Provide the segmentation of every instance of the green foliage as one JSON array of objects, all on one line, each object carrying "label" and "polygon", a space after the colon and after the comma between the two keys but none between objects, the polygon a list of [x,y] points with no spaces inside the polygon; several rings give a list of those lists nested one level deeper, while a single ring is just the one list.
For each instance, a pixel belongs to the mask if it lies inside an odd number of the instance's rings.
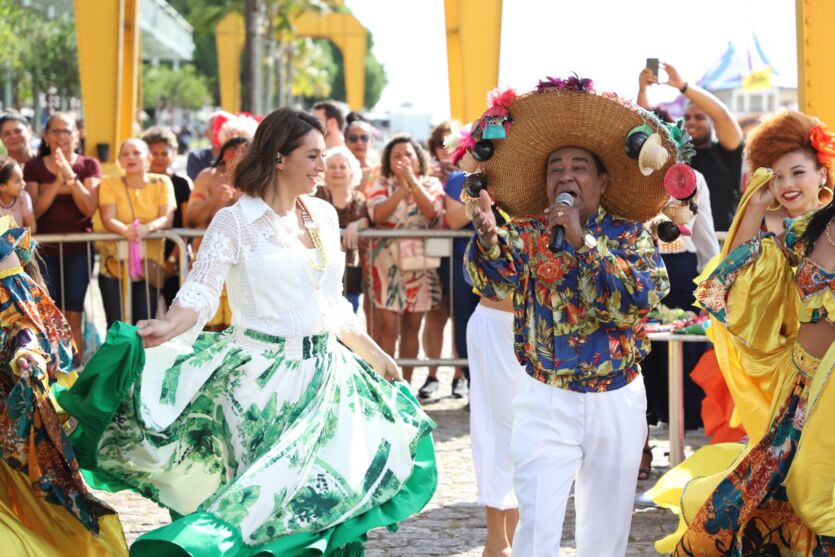
[{"label": "green foliage", "polygon": [[15,69],[20,67],[25,49],[25,32],[29,24],[29,14],[18,6],[13,0],[0,0],[0,19],[3,23],[0,27],[0,66]]},{"label": "green foliage", "polygon": [[[344,64],[341,52],[325,39],[299,39],[294,37],[293,19],[307,11],[351,11],[335,0],[262,0],[266,20],[265,41],[275,40],[279,45],[279,68],[266,68],[265,73],[268,79],[275,79],[279,90],[276,104],[284,104],[290,101],[290,96],[301,96],[308,102],[329,98],[345,100],[344,73]],[[187,19],[194,29],[193,35],[195,44],[194,63],[197,75],[202,76],[211,93],[215,104],[219,104],[217,56],[215,37],[215,26],[224,15],[231,12],[243,13],[244,0],[169,0],[170,4]],[[365,94],[365,106],[371,108],[378,102],[387,80],[384,68],[371,52],[373,39],[369,33],[369,52],[366,57]],[[12,0],[0,0],[1,4]]]},{"label": "green foliage", "polygon": [[[310,95],[304,94],[306,104],[312,104],[320,100],[330,99],[346,101],[344,59],[340,49],[326,39],[317,39],[316,41],[332,60],[332,69],[329,74],[330,88],[330,94]],[[383,65],[377,60],[371,50],[373,46],[373,37],[369,31],[368,38],[368,49],[365,59],[365,85],[364,104],[365,108],[370,110],[377,104],[388,81]],[[312,61],[309,68],[315,65]]]},{"label": "green foliage", "polygon": [[293,66],[292,91],[294,95],[305,97],[329,98],[332,94],[333,83],[331,76],[338,70],[332,52],[328,41],[315,40],[307,38],[294,41],[294,52],[291,62]]},{"label": "green foliage", "polygon": [[143,106],[147,109],[162,106],[170,106],[193,110],[198,110],[212,99],[205,78],[197,73],[194,65],[185,65],[175,69],[162,65],[155,67],[145,64],[143,68]]},{"label": "green foliage", "polygon": [[313,39],[313,42],[320,48],[323,59],[317,62],[322,66],[327,68],[327,86],[321,94],[308,94],[300,93],[304,98],[306,104],[311,105],[319,101],[330,99],[345,101],[346,97],[344,70],[344,62],[342,54],[339,48],[327,39]]},{"label": "green foliage", "polygon": [[16,95],[18,101],[31,100],[34,93],[55,87],[60,95],[66,97],[80,95],[75,27],[74,22],[68,15],[53,19],[46,19],[31,11],[18,6],[13,0],[0,0],[0,53],[0,67],[11,69],[15,76]]},{"label": "green foliage", "polygon": [[80,93],[75,23],[68,15],[50,20],[44,20],[37,17],[32,18],[34,22],[30,29],[27,38],[30,42],[30,48],[25,49],[24,68],[30,73],[34,88],[39,89],[55,86],[63,97],[79,97]]},{"label": "green foliage", "polygon": [[203,77],[211,93],[212,99],[212,104],[219,105],[218,70],[217,53],[215,27],[220,19],[229,12],[243,12],[243,0],[168,0],[169,4],[183,16],[193,26],[193,39],[195,46],[193,58],[193,63],[198,74]]}]

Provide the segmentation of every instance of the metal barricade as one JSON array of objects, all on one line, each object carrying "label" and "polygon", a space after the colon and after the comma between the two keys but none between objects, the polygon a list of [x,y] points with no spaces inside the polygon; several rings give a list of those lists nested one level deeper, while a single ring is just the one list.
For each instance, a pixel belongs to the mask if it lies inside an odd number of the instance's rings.
[{"label": "metal barricade", "polygon": [[[470,239],[473,231],[465,230],[433,229],[429,230],[417,229],[372,229],[361,230],[358,235],[361,239],[378,240],[405,238],[434,239],[447,239],[450,244],[449,252],[452,253],[452,241],[457,238]],[[125,238],[115,233],[91,232],[92,233],[36,234],[35,239],[42,244],[57,244],[59,248],[59,256],[63,256],[63,245],[69,243],[84,243],[90,255],[90,262],[94,261],[95,248],[91,245],[95,242],[104,241],[127,242]],[[179,247],[179,274],[180,284],[184,283],[188,274],[191,262],[188,247],[188,240],[204,236],[205,230],[179,228],[160,231],[151,234],[142,240],[169,240]],[[467,358],[424,358],[396,359],[400,366],[420,367],[450,366],[462,367],[467,365]],[[122,281],[122,316],[125,321],[132,322],[131,304],[126,302],[132,299],[131,281]],[[454,292],[450,288],[449,297],[449,311],[454,323]],[[726,232],[716,232],[720,242],[725,240]],[[449,270],[450,283],[452,285],[454,268],[451,264]],[[65,280],[62,267],[60,281],[62,291]],[[127,262],[123,260],[124,276],[127,276]],[[92,283],[94,265],[90,264],[90,278]],[[372,320],[374,315],[366,315],[366,320]],[[367,297],[369,292],[363,292]]]},{"label": "metal barricade", "polygon": [[[40,244],[58,245],[58,256],[61,261],[59,268],[59,290],[57,303],[63,307],[63,301],[66,279],[64,275],[63,262],[64,253],[63,246],[69,243],[84,243],[88,254],[89,265],[88,270],[90,280],[92,284],[93,272],[96,252],[93,243],[103,241],[122,243],[129,242],[122,236],[114,233],[92,232],[88,233],[42,234],[34,234],[34,239]],[[165,230],[152,233],[144,238],[143,242],[151,240],[169,240],[179,247],[179,271],[180,285],[184,282],[187,274],[188,264],[188,251],[185,239],[179,234],[173,230]],[[132,284],[130,280],[123,280],[120,276],[121,288],[121,309],[122,319],[127,322],[132,322]],[[128,276],[127,260],[121,261],[122,271],[121,276]]]},{"label": "metal barricade", "polygon": [[[389,229],[369,228],[358,233],[359,238],[372,240],[409,239],[443,239],[448,241],[449,245],[447,250],[451,259],[453,252],[452,241],[457,238],[470,239],[474,233],[470,230],[430,229]],[[465,367],[469,364],[466,358],[434,358],[429,356],[422,358],[397,358],[395,362],[404,367],[436,367],[440,366]],[[454,290],[452,286],[454,279],[454,266],[449,264],[449,316],[455,328],[454,301]],[[369,329],[373,328],[373,310],[371,315],[366,315],[366,319],[369,323]],[[373,267],[373,252],[369,259],[369,268]],[[466,322],[457,326],[466,327]],[[401,331],[398,331],[398,338],[401,338]],[[454,336],[451,341],[454,348]],[[366,297],[370,294],[365,292]]]}]

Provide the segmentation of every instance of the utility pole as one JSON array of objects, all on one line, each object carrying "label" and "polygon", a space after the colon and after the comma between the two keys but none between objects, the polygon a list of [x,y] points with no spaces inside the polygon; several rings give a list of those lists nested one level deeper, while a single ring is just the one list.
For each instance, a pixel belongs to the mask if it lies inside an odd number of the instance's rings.
[{"label": "utility pole", "polygon": [[261,69],[263,56],[263,49],[262,24],[264,12],[264,0],[244,0],[244,14],[246,35],[244,56],[245,60],[243,96],[241,105],[243,110],[257,114],[263,112],[263,82]]}]

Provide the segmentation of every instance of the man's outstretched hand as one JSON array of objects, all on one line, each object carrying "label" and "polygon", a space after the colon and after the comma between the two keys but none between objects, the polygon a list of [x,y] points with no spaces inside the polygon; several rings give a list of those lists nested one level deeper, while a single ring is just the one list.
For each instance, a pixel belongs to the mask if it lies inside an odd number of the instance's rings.
[{"label": "man's outstretched hand", "polygon": [[479,202],[472,212],[472,219],[479,241],[483,247],[490,249],[498,243],[498,230],[496,220],[492,210],[492,200],[489,194],[486,190],[481,190],[479,194]]}]

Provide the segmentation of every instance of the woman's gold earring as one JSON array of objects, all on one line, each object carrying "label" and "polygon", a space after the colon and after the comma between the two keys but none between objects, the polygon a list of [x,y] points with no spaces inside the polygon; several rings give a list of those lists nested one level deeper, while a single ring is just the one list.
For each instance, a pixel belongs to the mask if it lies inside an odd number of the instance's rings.
[{"label": "woman's gold earring", "polygon": [[779,210],[781,209],[782,205],[778,199],[774,199],[776,200],[766,209],[769,211],[774,212]]},{"label": "woman's gold earring", "polygon": [[[821,206],[825,206],[832,202],[834,194],[833,189],[823,185],[819,190],[817,196],[818,201]],[[825,192],[822,199],[821,192]]]}]

